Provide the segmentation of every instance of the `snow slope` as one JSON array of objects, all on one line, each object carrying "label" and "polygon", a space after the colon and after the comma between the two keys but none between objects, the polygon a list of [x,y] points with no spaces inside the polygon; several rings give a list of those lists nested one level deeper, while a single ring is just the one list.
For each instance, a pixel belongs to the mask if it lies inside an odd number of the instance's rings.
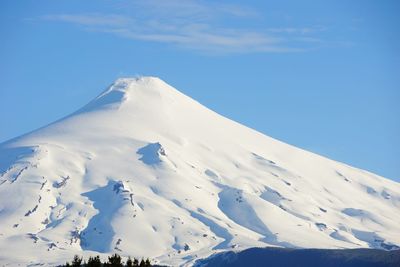
[{"label": "snow slope", "polygon": [[124,256],[151,257],[157,262],[174,265],[191,265],[198,257],[205,257],[217,251],[269,246],[329,248],[360,248],[365,247],[391,249],[400,245],[400,184],[368,172],[339,163],[278,141],[216,114],[157,78],[145,77],[119,79],[107,90],[77,112],[50,125],[0,145],[0,265],[35,264],[43,263],[52,265],[70,260],[74,254],[91,255],[116,252]]}]

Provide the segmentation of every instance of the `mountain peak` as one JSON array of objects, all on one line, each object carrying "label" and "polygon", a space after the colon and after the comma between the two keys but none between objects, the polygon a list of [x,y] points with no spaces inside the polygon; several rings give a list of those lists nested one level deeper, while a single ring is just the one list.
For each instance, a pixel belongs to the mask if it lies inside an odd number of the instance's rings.
[{"label": "mountain peak", "polygon": [[96,99],[98,99],[108,94],[116,91],[125,94],[129,94],[136,93],[133,91],[141,91],[145,90],[147,91],[164,90],[168,87],[170,89],[174,89],[158,77],[150,76],[142,76],[140,77],[124,77],[116,79],[103,93],[99,95]]},{"label": "mountain peak", "polygon": [[141,76],[139,77],[125,77],[117,78],[108,90],[112,89],[115,90],[121,90],[125,91],[130,89],[128,88],[136,87],[144,89],[145,88],[152,88],[162,86],[167,84],[164,81],[157,77],[153,76]]},{"label": "mountain peak", "polygon": [[145,97],[147,101],[151,101],[162,95],[173,95],[177,93],[175,89],[159,78],[152,76],[143,76],[139,77],[125,77],[116,79],[110,86],[80,111],[91,111],[95,109],[109,108],[109,107],[113,108],[121,106],[124,103],[131,99],[139,99]]}]

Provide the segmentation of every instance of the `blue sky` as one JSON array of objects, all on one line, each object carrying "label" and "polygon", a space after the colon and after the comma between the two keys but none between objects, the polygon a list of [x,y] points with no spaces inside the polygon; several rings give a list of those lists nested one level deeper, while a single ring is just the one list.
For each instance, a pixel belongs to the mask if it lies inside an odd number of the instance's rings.
[{"label": "blue sky", "polygon": [[360,0],[248,1],[165,0],[93,1],[10,1],[0,1],[0,126],[0,143],[49,123],[76,110],[98,94],[117,77],[139,75],[158,76],[188,95],[221,114],[283,141],[396,180],[400,182],[400,29],[400,2]]}]

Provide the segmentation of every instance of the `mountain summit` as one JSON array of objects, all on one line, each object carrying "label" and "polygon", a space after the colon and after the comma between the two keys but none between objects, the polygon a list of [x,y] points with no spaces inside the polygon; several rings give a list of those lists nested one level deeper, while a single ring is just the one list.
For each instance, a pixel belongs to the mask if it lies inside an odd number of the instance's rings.
[{"label": "mountain summit", "polygon": [[[85,107],[84,110],[98,109],[105,107],[127,105],[134,105],[137,107],[138,103],[149,104],[162,100],[166,101],[166,97],[172,100],[177,97],[185,97],[181,94],[177,90],[170,86],[160,79],[156,77],[142,77],[140,78],[122,78],[118,79],[106,90]],[[161,102],[157,103],[161,105]]]},{"label": "mountain summit", "polygon": [[118,79],[104,92],[78,111],[50,125],[0,145],[0,261],[1,265],[59,264],[71,259],[73,254],[86,255],[118,253],[124,256],[151,257],[155,262],[174,265],[189,265],[199,258],[207,256],[217,251],[269,246],[313,248],[366,248],[395,249],[400,245],[400,185],[395,182],[283,143],[221,116],[181,93],[158,78],[144,77]]}]

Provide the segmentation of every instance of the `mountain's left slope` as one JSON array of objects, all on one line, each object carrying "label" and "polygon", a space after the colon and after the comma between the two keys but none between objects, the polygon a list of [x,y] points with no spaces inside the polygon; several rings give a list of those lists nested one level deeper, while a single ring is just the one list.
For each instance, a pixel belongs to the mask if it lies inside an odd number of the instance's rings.
[{"label": "mountain's left slope", "polygon": [[188,264],[215,251],[260,246],[339,248],[371,247],[385,249],[397,248],[400,244],[400,184],[371,173],[336,162],[278,141],[216,114],[157,78],[144,77],[140,78],[119,79],[108,89],[84,107],[73,114],[50,125],[0,145],[0,265],[59,264],[71,259],[74,254],[92,255],[116,252],[124,256],[150,257],[158,262],[175,265]]}]

